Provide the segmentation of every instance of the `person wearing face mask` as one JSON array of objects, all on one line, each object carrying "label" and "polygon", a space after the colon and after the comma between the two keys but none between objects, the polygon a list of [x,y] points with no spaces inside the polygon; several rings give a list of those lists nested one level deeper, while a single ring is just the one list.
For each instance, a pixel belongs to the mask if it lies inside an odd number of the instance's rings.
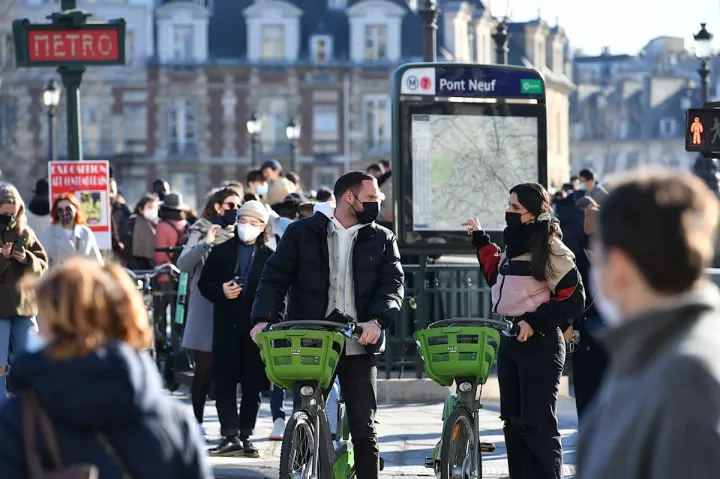
[{"label": "person wearing face mask", "polygon": [[268,191],[268,185],[261,170],[257,169],[258,170],[252,170],[247,173],[246,179],[247,189],[246,194],[254,194],[261,198],[267,195]]},{"label": "person wearing face mask", "polygon": [[592,247],[595,305],[608,324],[606,333],[601,339],[611,358],[602,386],[588,412],[585,424],[581,430],[576,456],[579,479],[692,478],[716,478],[720,469],[720,425],[720,370],[718,359],[720,348],[720,290],[707,276],[706,269],[713,259],[720,209],[718,199],[702,180],[690,173],[666,168],[634,172],[611,182],[610,195],[599,208]]},{"label": "person wearing face mask", "polygon": [[[211,455],[259,457],[259,453],[250,438],[253,434],[261,402],[261,392],[269,390],[270,386],[258,348],[250,338],[250,315],[253,301],[263,268],[273,252],[267,245],[268,236],[266,230],[269,217],[266,207],[259,201],[248,201],[238,210],[234,236],[223,243],[213,246],[202,269],[198,285],[199,292],[213,304],[212,366],[216,403],[222,438],[219,444],[211,450]],[[237,405],[237,384],[241,386],[242,395],[239,411]]]},{"label": "person wearing face mask", "polygon": [[141,270],[152,269],[154,262],[156,229],[158,222],[158,208],[159,200],[157,196],[150,193],[145,193],[136,204],[133,214],[121,226],[119,233],[120,240],[125,245],[124,254],[125,261],[130,269]]},{"label": "person wearing face mask", "polygon": [[282,166],[277,160],[269,160],[262,165],[261,170],[265,180],[269,186],[268,193],[264,196],[264,200],[268,205],[273,206],[285,200],[289,195],[298,191],[298,187],[291,181],[283,175]]},{"label": "person wearing face mask", "polygon": [[471,235],[486,281],[491,288],[492,312],[511,320],[520,330],[516,338],[502,338],[497,361],[501,416],[506,445],[510,478],[534,478],[559,479],[563,477],[563,452],[556,414],[558,389],[565,361],[565,336],[572,336],[572,330],[569,323],[583,312],[585,300],[583,284],[572,253],[562,242],[558,224],[551,214],[550,195],[539,183],[525,182],[511,188],[506,213],[506,227],[503,233],[504,252],[491,242],[477,218],[472,218],[463,224]]},{"label": "person wearing face mask", "polygon": [[75,256],[83,256],[91,258],[102,264],[104,262],[99,250],[94,234],[90,228],[84,224],[85,218],[81,211],[81,205],[75,196],[71,193],[64,193],[55,198],[51,207],[52,224],[43,231],[40,236],[40,241],[47,253],[50,268],[61,264],[69,258]]},{"label": "person wearing face mask", "polygon": [[7,394],[6,377],[9,370],[9,353],[11,341],[15,355],[22,353],[26,348],[30,332],[37,329],[35,318],[38,313],[35,299],[29,293],[18,288],[21,279],[27,274],[42,275],[47,269],[47,254],[32,229],[26,225],[25,206],[20,194],[14,186],[9,184],[0,184],[0,245],[2,249],[0,256],[0,317],[0,405],[4,402]]},{"label": "person wearing face mask", "polygon": [[191,397],[194,414],[204,436],[207,435],[202,426],[204,418],[204,409],[212,378],[213,304],[200,293],[198,285],[205,264],[212,249],[223,244],[234,237],[236,224],[241,201],[235,188],[220,188],[210,192],[201,218],[190,227],[187,242],[178,259],[177,265],[180,270],[189,274],[188,283],[189,296],[186,321],[182,342],[183,347],[192,351],[195,363],[193,380],[191,386]]},{"label": "person wearing face mask", "polygon": [[[389,230],[376,224],[379,211],[380,191],[375,177],[363,171],[351,171],[338,178],[333,189],[338,203],[318,203],[312,217],[295,221],[287,227],[274,255],[267,261],[255,298],[251,319],[255,325],[251,333],[253,339],[269,324],[284,320],[325,319],[337,309],[353,318],[364,329],[360,339],[348,339],[336,370],[346,403],[356,463],[358,479],[377,479],[379,472],[379,448],[374,420],[377,407],[375,388],[377,371],[374,353],[382,351],[384,332],[398,316],[404,300],[404,277],[395,235]],[[285,304],[286,295],[288,307],[286,313]]]}]

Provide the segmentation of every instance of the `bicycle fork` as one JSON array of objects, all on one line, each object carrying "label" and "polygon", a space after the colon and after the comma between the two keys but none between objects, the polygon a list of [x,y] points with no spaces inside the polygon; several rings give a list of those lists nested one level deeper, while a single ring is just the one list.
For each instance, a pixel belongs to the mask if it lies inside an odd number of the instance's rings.
[{"label": "bicycle fork", "polygon": [[307,479],[319,479],[320,458],[319,460],[320,440],[320,414],[316,414],[314,420],[314,432],[313,430],[314,448],[313,455],[311,461],[311,467]]},{"label": "bicycle fork", "polygon": [[479,468],[482,467],[482,462],[479,460],[481,452],[480,447],[479,419],[479,410],[476,410],[474,416],[473,424],[474,426],[474,435],[472,457],[472,468],[471,479],[476,479],[482,475],[479,472]]}]

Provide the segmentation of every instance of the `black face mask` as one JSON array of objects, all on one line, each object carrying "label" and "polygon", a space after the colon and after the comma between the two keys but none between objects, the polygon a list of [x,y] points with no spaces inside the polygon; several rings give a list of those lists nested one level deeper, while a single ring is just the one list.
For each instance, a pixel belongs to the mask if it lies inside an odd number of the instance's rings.
[{"label": "black face mask", "polygon": [[353,209],[360,224],[369,224],[375,221],[379,214],[379,202],[361,202],[363,207],[363,211],[359,212],[353,206]]},{"label": "black face mask", "polygon": [[225,210],[221,216],[222,219],[225,224],[229,226],[234,224],[237,222],[238,214],[238,210],[236,209],[228,209],[230,210]]},{"label": "black face mask", "polygon": [[522,220],[522,215],[519,213],[509,212],[505,213],[506,224],[508,228],[514,228],[519,227],[523,225]]},{"label": "black face mask", "polygon": [[14,223],[16,219],[14,215],[6,214],[0,214],[0,231],[4,231],[9,229]]}]

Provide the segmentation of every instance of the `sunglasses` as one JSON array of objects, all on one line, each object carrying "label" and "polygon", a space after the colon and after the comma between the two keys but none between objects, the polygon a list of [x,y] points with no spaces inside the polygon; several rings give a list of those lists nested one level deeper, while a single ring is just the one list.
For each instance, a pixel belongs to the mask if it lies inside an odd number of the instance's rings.
[{"label": "sunglasses", "polygon": [[230,209],[238,209],[242,206],[239,203],[237,204],[233,202],[226,202],[228,203],[223,203],[223,206],[227,206],[229,210]]},{"label": "sunglasses", "polygon": [[70,214],[70,215],[74,214],[74,212],[73,208],[69,207],[64,207],[66,208],[57,208],[57,213],[60,214]]}]

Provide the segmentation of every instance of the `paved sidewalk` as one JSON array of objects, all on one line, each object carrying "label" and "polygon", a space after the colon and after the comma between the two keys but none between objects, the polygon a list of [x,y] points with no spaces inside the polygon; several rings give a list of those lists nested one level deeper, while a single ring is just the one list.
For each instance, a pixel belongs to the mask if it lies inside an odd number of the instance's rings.
[{"label": "paved sidewalk", "polygon": [[[381,453],[385,462],[385,469],[381,474],[382,479],[418,477],[435,477],[431,470],[424,467],[424,459],[431,455],[441,433],[442,404],[395,404],[380,407],[377,419],[381,445]],[[234,478],[277,479],[280,448],[281,443],[267,440],[272,424],[267,400],[264,399],[254,441],[260,451],[260,458],[210,458],[218,478]],[[498,448],[493,454],[483,454],[483,478],[501,478],[508,477],[506,457],[498,404],[490,400],[481,412],[480,424],[483,440],[494,442]],[[565,472],[567,478],[574,477],[574,455],[577,424],[573,399],[563,399],[560,404],[560,424],[565,452]],[[219,425],[213,401],[207,403],[205,411],[205,427],[211,440],[209,447],[215,445],[219,436]],[[183,393],[175,393],[175,397],[182,400],[187,408],[191,408],[188,396]],[[290,410],[290,404],[286,402],[286,411]]]}]

